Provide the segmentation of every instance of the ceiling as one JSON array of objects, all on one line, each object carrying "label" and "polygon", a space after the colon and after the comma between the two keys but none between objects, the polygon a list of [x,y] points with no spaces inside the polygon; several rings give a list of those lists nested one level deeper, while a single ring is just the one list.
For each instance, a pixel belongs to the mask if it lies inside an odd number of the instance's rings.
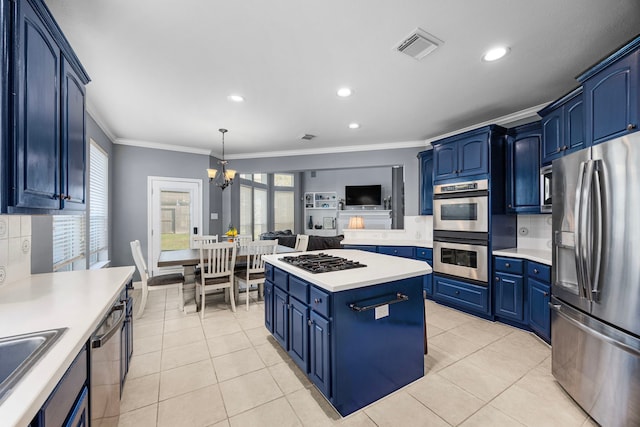
[{"label": "ceiling", "polygon": [[[424,144],[425,140],[518,112],[524,113],[508,118],[519,119],[577,86],[575,76],[636,35],[640,26],[639,0],[546,0],[530,1],[498,0],[469,1],[451,0],[327,0],[314,2],[297,0],[193,0],[171,1],[145,0],[45,0],[93,81],[87,87],[87,107],[90,114],[116,143],[161,147],[220,155],[222,141],[217,128],[226,127],[225,152],[228,158],[341,151]],[[438,49],[419,62],[394,48],[418,26],[444,42]],[[501,43],[512,49],[504,59],[490,63],[480,60],[484,51]],[[354,95],[345,99],[335,94],[341,86],[351,87]],[[231,94],[241,94],[246,100],[237,104],[226,99]],[[305,133],[318,136],[310,142],[299,139]],[[347,128],[352,121],[362,125],[357,130]]]}]

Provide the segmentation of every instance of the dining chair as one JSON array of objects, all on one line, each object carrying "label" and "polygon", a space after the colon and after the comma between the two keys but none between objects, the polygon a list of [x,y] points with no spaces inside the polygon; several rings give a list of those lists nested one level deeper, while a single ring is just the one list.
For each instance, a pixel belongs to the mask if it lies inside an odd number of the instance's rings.
[{"label": "dining chair", "polygon": [[264,293],[264,282],[265,280],[263,255],[271,254],[275,254],[278,243],[278,239],[274,240],[262,240],[251,242],[247,247],[247,260],[246,269],[236,272],[235,276],[234,291],[234,297],[238,296],[240,287],[244,286],[246,290],[246,310],[249,311],[249,293],[252,285],[257,285],[258,289],[258,298],[262,297]]},{"label": "dining chair", "polygon": [[149,291],[164,290],[178,287],[180,310],[184,309],[183,287],[184,283],[184,275],[180,273],[173,273],[160,275],[149,277],[148,271],[143,257],[139,240],[130,241],[130,245],[134,261],[141,278],[142,286],[142,296],[140,305],[136,315],[137,319],[141,317],[144,311],[148,296]]},{"label": "dining chair", "polygon": [[304,252],[307,250],[309,239],[309,235],[302,234],[298,234],[296,238],[296,241],[294,249],[297,251]]},{"label": "dining chair", "polygon": [[235,238],[236,244],[237,242],[238,247],[246,246],[253,241],[253,240],[252,236],[248,235],[237,235]]},{"label": "dining chair", "polygon": [[[221,242],[217,243],[201,240],[199,249],[200,253],[200,261],[201,271],[199,275],[196,275],[196,302],[200,303],[201,307],[201,318],[204,319],[204,315],[206,295],[208,291],[224,289],[226,293],[231,293],[233,289],[234,277],[234,270],[237,248],[235,242]],[[234,298],[230,295],[232,312],[236,311]]]}]

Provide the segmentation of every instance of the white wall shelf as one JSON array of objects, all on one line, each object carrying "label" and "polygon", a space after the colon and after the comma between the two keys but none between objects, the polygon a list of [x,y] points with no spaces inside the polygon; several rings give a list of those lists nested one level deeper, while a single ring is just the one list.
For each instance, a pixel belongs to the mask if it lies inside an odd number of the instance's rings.
[{"label": "white wall shelf", "polygon": [[[304,195],[305,221],[305,234],[311,235],[328,236],[337,236],[337,209],[339,200],[336,192],[306,192]],[[313,227],[309,227],[310,220]]]}]

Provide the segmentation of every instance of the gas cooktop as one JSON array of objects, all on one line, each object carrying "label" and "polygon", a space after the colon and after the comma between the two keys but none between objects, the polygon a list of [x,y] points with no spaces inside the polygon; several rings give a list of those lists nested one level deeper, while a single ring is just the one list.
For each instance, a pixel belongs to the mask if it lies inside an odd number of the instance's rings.
[{"label": "gas cooktop", "polygon": [[317,254],[311,254],[295,256],[284,256],[281,260],[292,265],[300,268],[312,273],[320,273],[338,271],[356,268],[366,267],[366,265],[351,260],[322,253]]}]

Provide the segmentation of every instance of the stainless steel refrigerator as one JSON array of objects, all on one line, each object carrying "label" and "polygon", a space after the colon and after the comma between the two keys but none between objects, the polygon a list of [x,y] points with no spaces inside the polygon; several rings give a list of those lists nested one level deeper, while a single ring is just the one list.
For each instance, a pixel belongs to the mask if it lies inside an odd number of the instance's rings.
[{"label": "stainless steel refrigerator", "polygon": [[640,132],[582,150],[553,162],[552,188],[553,214],[552,322],[552,371],[555,378],[582,408],[603,426],[640,426]]}]

